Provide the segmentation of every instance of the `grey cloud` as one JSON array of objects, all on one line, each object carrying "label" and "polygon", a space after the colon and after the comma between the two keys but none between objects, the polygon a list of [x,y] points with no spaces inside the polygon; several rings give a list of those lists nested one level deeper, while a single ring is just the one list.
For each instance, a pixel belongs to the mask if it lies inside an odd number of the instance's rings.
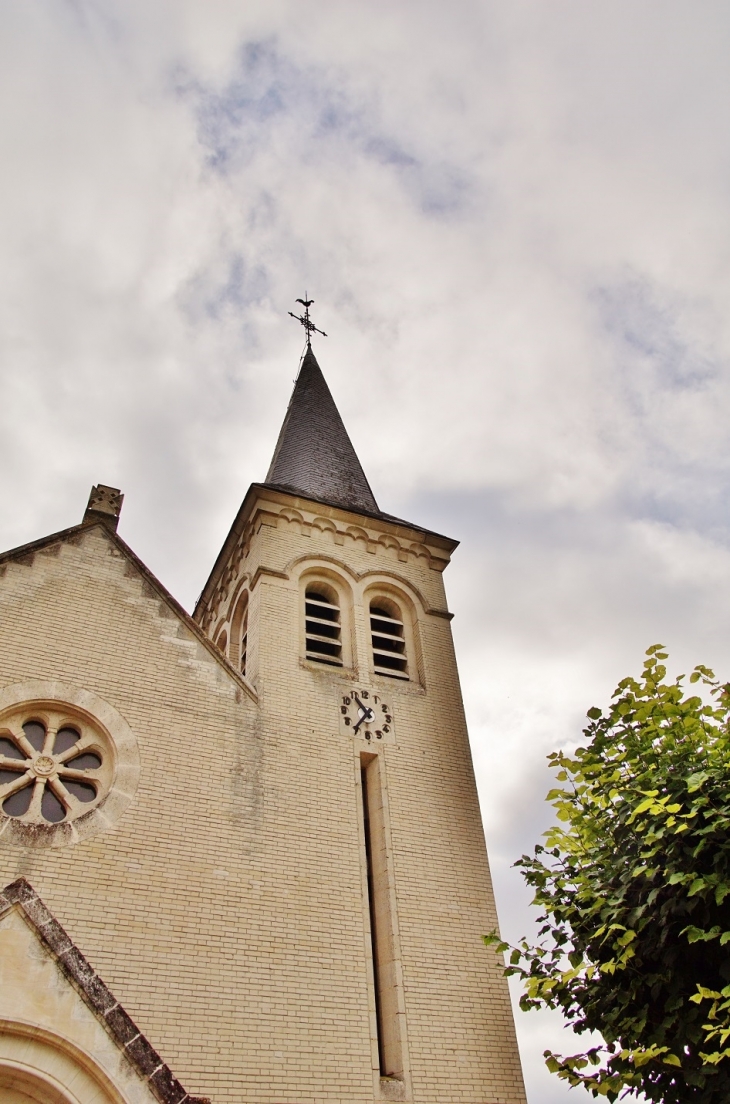
[{"label": "grey cloud", "polygon": [[194,105],[202,146],[208,151],[207,163],[213,171],[228,174],[250,167],[257,155],[281,141],[275,130],[280,127],[301,158],[322,168],[332,157],[352,161],[354,172],[361,157],[391,170],[423,212],[434,216],[457,213],[471,201],[477,179],[470,179],[464,166],[439,158],[430,143],[416,143],[412,131],[385,133],[380,97],[349,92],[345,76],[337,66],[300,66],[274,38],[249,42],[240,49],[235,74],[223,88],[205,86],[185,72],[176,74],[177,94]]},{"label": "grey cloud", "polygon": [[604,324],[619,346],[619,354],[623,360],[621,366],[626,376],[645,365],[656,371],[656,384],[659,388],[694,389],[705,387],[724,365],[713,363],[702,349],[693,349],[679,331],[676,305],[670,302],[662,302],[659,289],[650,287],[648,282],[635,276],[611,287],[603,287],[596,290],[595,295]]},{"label": "grey cloud", "polygon": [[[245,490],[267,468],[301,351],[300,333],[285,313],[308,287],[324,330],[317,354],[383,508],[463,539],[447,578],[483,806],[505,927],[516,937],[531,923],[524,893],[510,864],[545,827],[546,753],[579,738],[587,706],[604,702],[620,677],[638,668],[644,647],[662,639],[677,671],[702,661],[730,672],[728,482],[727,166],[730,160],[726,5],[676,3],[488,2],[309,5],[290,2],[201,5],[195,0],[77,3],[6,6],[0,18],[0,58],[7,92],[0,107],[0,436],[1,546],[10,547],[78,520],[92,481],[121,486],[126,494],[120,532],[180,599],[191,606]],[[571,1047],[551,1020],[520,1020],[533,1104],[567,1097],[541,1069],[544,1046]]]}]

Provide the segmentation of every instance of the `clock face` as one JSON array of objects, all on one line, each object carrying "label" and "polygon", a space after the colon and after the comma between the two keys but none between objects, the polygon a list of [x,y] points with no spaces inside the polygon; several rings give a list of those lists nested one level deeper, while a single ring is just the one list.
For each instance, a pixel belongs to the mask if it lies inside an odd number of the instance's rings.
[{"label": "clock face", "polygon": [[395,742],[393,707],[379,695],[366,688],[353,687],[340,696],[340,729],[342,733],[376,743],[385,742]]}]

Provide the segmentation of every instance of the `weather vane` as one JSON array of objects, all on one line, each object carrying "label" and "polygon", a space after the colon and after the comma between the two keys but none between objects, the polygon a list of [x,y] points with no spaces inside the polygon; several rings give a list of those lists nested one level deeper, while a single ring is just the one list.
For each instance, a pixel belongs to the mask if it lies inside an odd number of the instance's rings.
[{"label": "weather vane", "polygon": [[309,315],[309,307],[315,302],[306,298],[307,294],[305,290],[305,299],[297,299],[296,302],[302,304],[304,308],[304,317],[297,315],[292,312],[288,312],[290,316],[299,321],[305,329],[306,333],[307,345],[311,345],[311,334],[315,332],[323,336],[328,336],[325,332],[317,328],[311,321]]}]

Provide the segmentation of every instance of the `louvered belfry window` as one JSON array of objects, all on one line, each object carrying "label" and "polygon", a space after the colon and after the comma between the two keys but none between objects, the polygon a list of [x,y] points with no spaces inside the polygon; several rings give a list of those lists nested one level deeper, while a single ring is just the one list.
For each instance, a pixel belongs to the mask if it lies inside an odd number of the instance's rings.
[{"label": "louvered belfry window", "polygon": [[311,584],[306,587],[305,598],[305,620],[306,654],[308,659],[327,664],[338,666],[342,665],[341,613],[336,594],[332,589],[321,584]]},{"label": "louvered belfry window", "polygon": [[393,601],[377,598],[370,603],[370,622],[374,669],[378,674],[405,679],[409,678],[408,671],[404,625],[400,608]]}]

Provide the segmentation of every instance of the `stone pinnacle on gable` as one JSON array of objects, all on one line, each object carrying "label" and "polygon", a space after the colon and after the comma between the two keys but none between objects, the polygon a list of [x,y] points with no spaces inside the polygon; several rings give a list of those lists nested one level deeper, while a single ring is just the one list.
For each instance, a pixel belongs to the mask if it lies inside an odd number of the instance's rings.
[{"label": "stone pinnacle on gable", "polygon": [[266,483],[324,503],[372,514],[380,513],[374,496],[311,347],[308,343],[266,479]]}]

